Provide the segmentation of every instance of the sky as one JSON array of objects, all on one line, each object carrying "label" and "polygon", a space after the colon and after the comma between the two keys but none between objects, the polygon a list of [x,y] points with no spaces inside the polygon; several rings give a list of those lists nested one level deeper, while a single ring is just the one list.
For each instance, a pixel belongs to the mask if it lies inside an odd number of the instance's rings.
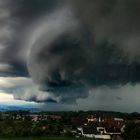
[{"label": "sky", "polygon": [[38,107],[44,110],[103,110],[127,112],[140,112],[140,45],[139,47],[140,41],[140,0],[91,0],[50,0],[0,0],[0,105],[10,105]]}]

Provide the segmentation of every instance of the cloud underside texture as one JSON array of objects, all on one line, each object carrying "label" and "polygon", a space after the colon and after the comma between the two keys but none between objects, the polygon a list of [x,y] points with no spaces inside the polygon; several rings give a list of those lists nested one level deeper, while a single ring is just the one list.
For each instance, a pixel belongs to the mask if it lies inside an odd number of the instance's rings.
[{"label": "cloud underside texture", "polygon": [[[7,29],[3,32],[6,36],[0,35],[2,49],[1,53],[1,65],[0,70],[2,76],[26,76],[30,75],[35,84],[32,88],[37,88],[33,95],[31,92],[25,92],[24,86],[21,88],[16,88],[17,92],[14,96],[21,99],[28,100],[41,101],[62,102],[71,103],[80,98],[87,98],[91,92],[94,96],[94,89],[102,89],[102,87],[106,87],[114,89],[110,91],[113,93],[117,90],[126,87],[137,86],[140,81],[140,26],[139,28],[140,20],[140,4],[139,0],[90,0],[64,1],[60,2],[53,0],[52,2],[45,0],[40,2],[37,0],[32,1],[22,0],[18,1],[14,0],[12,4],[9,0],[5,2],[1,0],[2,6],[5,14],[7,12],[8,16],[0,14],[0,20],[3,15],[2,21],[5,21],[6,24],[2,25]],[[102,94],[103,98],[109,94]],[[14,8],[11,7],[14,3]]]}]

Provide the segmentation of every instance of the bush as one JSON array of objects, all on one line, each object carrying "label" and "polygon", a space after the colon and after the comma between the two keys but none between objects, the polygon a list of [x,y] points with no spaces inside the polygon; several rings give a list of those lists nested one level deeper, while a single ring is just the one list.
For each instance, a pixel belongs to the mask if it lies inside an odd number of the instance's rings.
[{"label": "bush", "polygon": [[124,140],[140,140],[140,124],[128,123],[130,124],[126,125],[124,136]]}]

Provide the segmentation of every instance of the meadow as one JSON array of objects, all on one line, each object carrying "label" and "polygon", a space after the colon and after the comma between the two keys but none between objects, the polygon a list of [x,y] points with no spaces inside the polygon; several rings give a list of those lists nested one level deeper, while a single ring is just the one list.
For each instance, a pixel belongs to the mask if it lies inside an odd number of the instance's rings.
[{"label": "meadow", "polygon": [[[34,137],[26,138],[28,137],[24,138],[0,138],[0,140],[78,140],[76,139],[81,140],[97,140],[95,139],[81,138],[77,138],[65,137]],[[99,139],[98,138],[98,140],[99,140]]]}]

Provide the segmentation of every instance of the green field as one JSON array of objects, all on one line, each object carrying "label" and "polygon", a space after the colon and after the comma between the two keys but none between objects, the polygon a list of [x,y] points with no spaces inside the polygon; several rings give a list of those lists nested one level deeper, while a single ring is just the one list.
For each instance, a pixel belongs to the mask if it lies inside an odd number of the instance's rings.
[{"label": "green field", "polygon": [[[94,139],[81,138],[77,138],[63,137],[37,137],[39,138],[35,137],[31,137],[33,138],[0,138],[0,140],[96,140]],[[98,140],[99,140],[99,139],[98,138]]]}]

